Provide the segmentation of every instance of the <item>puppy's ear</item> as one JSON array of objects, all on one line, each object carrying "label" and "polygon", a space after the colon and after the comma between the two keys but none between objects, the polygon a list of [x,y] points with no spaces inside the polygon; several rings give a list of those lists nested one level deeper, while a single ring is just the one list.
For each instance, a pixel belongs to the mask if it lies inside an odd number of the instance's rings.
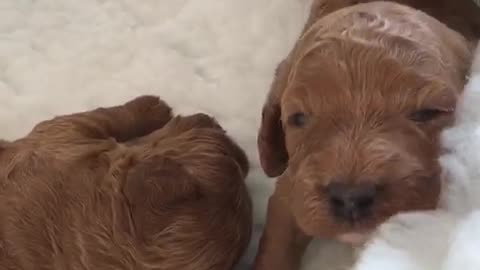
[{"label": "puppy's ear", "polygon": [[[165,211],[165,209],[174,209],[178,205],[186,202],[195,200],[199,195],[198,187],[195,183],[195,179],[178,163],[171,159],[159,156],[156,156],[140,162],[131,169],[128,174],[123,188],[123,192],[130,207],[130,217],[132,221],[133,230],[136,237],[141,240],[147,240],[159,232],[164,228],[171,217],[171,211]],[[170,216],[166,216],[165,212],[168,212]]]},{"label": "puppy's ear", "polygon": [[267,100],[263,108],[261,124],[257,140],[258,147],[261,165],[266,174],[270,177],[276,177],[282,174],[286,167],[289,159],[285,144],[285,137],[281,119],[281,111],[280,100],[286,86],[288,78],[288,71],[287,60],[283,60],[277,68],[277,70]]}]

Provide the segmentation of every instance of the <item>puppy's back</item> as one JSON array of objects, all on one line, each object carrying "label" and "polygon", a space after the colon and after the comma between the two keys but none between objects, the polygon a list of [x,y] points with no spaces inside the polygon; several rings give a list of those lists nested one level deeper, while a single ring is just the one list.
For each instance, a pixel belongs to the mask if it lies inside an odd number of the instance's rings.
[{"label": "puppy's back", "polygon": [[249,244],[251,225],[251,203],[244,180],[248,171],[248,162],[244,152],[219,128],[193,128],[187,131],[174,127],[170,130],[166,127],[138,145],[122,145],[110,140],[95,140],[87,139],[66,144],[28,138],[5,146],[0,157],[0,269],[44,270],[82,268],[91,269],[150,269],[175,270],[228,269],[234,266]]}]

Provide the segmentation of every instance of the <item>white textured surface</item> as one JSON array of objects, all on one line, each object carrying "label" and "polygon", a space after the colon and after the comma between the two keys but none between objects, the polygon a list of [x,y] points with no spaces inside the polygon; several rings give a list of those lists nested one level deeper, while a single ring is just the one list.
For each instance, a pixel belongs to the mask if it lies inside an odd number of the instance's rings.
[{"label": "white textured surface", "polygon": [[[180,113],[207,112],[217,117],[220,122],[248,152],[253,165],[248,182],[254,199],[256,223],[262,224],[267,199],[274,181],[266,178],[258,165],[255,140],[260,118],[260,111],[276,65],[291,47],[302,27],[311,0],[0,0],[0,114],[1,138],[12,139],[24,135],[39,121],[56,115],[121,103],[140,94],[157,94],[168,102]],[[449,171],[460,184],[449,193],[450,213],[421,214],[404,217],[403,225],[397,222],[385,226],[384,232],[365,253],[358,270],[459,270],[480,269],[480,264],[477,259],[480,235],[479,214],[469,214],[473,207],[479,206],[480,183],[474,183],[479,178],[480,152],[480,109],[480,77],[478,82],[470,87],[469,98],[464,110],[464,123],[445,136],[446,143],[455,148],[454,154],[444,159]],[[335,262],[341,260],[342,247],[318,244],[309,250],[310,257],[318,257],[306,263],[308,270],[342,270]],[[241,268],[246,269],[245,263],[252,257],[259,230],[257,230],[250,250]],[[428,251],[425,256],[417,256],[422,251]],[[466,216],[453,215],[460,212]]]}]

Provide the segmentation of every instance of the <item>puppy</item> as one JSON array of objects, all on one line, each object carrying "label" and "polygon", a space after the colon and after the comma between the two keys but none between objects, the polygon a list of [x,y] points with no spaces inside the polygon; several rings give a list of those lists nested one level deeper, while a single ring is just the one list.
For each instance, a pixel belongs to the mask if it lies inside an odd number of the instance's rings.
[{"label": "puppy", "polygon": [[471,56],[471,48],[464,37],[427,14],[399,4],[388,2],[372,2],[343,8],[326,15],[308,26],[289,55],[279,66],[264,108],[258,139],[259,154],[262,166],[268,177],[278,177],[276,188],[269,201],[267,220],[253,269],[297,270],[303,253],[312,237],[335,239],[349,243],[363,242],[371,231],[394,214],[405,211],[431,209],[436,207],[440,189],[440,167],[437,160],[440,150],[438,138],[440,131],[452,123],[456,102],[462,91]]},{"label": "puppy", "polygon": [[0,270],[100,269],[217,270],[231,269],[237,262],[249,243],[252,223],[251,201],[244,182],[249,166],[246,155],[225,133],[213,119],[203,114],[172,118],[171,109],[156,97],[144,96],[117,107],[103,108],[88,112],[59,117],[38,124],[26,138],[9,143],[3,143],[0,156]]}]

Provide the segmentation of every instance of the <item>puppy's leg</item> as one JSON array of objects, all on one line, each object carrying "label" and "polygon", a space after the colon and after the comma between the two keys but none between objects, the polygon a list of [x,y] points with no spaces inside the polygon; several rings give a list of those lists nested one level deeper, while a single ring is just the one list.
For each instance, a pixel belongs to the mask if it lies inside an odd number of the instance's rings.
[{"label": "puppy's leg", "polygon": [[284,203],[278,194],[274,194],[269,200],[268,207],[267,219],[264,231],[260,241],[257,255],[255,259],[253,270],[295,270],[299,269],[303,255],[311,239],[303,233],[298,227],[288,210],[288,206]]},{"label": "puppy's leg", "polygon": [[62,138],[67,138],[70,140],[77,138],[105,139],[111,137],[121,142],[129,140],[136,137],[143,136],[164,126],[172,118],[171,109],[164,101],[154,96],[141,96],[126,103],[120,106],[101,108],[91,111],[58,117],[41,123],[36,126],[29,136],[40,136],[44,138],[50,138],[58,140]]}]

